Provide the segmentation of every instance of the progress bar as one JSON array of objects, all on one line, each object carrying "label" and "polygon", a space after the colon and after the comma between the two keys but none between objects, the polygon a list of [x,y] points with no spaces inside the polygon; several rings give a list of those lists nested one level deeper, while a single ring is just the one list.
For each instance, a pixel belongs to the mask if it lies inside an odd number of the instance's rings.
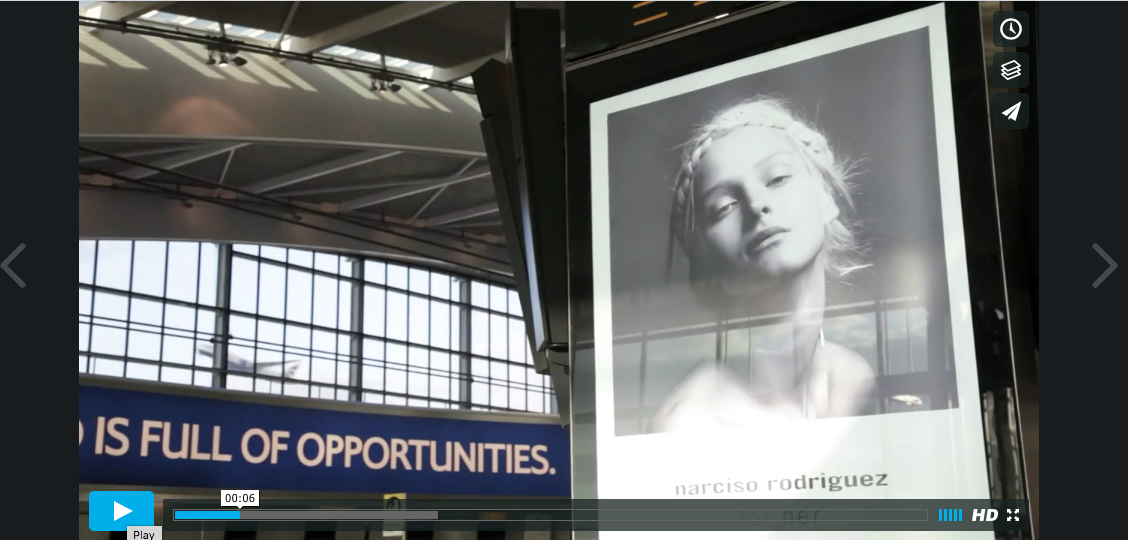
[{"label": "progress bar", "polygon": [[178,521],[342,521],[412,520],[438,520],[438,511],[432,510],[405,511],[369,510],[315,510],[294,509],[290,510],[176,510],[173,518]]}]

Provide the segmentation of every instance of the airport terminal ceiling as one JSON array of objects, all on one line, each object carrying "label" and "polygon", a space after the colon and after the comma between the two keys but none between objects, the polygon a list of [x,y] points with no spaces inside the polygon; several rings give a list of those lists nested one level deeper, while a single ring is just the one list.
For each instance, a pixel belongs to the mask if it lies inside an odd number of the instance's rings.
[{"label": "airport terminal ceiling", "polygon": [[[175,195],[185,201],[220,200],[236,208],[266,209],[288,221],[311,223],[310,214],[346,219],[369,228],[389,228],[438,248],[425,254],[441,267],[483,265],[466,251],[482,256],[497,271],[488,277],[507,281],[503,230],[477,125],[480,115],[474,95],[404,80],[372,81],[364,69],[377,69],[407,77],[460,84],[469,89],[468,74],[487,59],[504,57],[507,2],[80,2],[80,215],[85,207],[81,192]],[[82,18],[124,23],[133,29],[155,29],[211,38],[218,37],[331,59],[361,67],[357,70],[320,66],[243,53],[231,68],[210,63],[212,45],[85,27]],[[563,2],[532,2],[536,7],[563,8]]]},{"label": "airport terminal ceiling", "polygon": [[[236,198],[238,189],[318,210],[374,221],[388,221],[414,227],[438,229],[451,236],[491,242],[500,241],[500,220],[497,216],[488,166],[482,158],[356,147],[286,143],[254,143],[235,141],[80,140],[79,164],[91,173],[80,176],[80,184],[103,189],[146,189],[128,180],[144,181],[209,196]],[[221,184],[227,191],[207,182]],[[148,169],[143,164],[165,170]],[[99,155],[83,148],[107,154]]]},{"label": "airport terminal ceiling", "polygon": [[[105,18],[144,20],[184,25],[193,28],[207,28],[212,21],[229,25],[233,36],[238,29],[246,29],[241,36],[261,39],[281,36],[292,41],[290,50],[307,52],[328,50],[337,47],[360,51],[353,56],[360,59],[367,52],[403,59],[414,67],[429,66],[435,68],[434,77],[450,80],[465,78],[484,59],[502,54],[505,46],[505,28],[509,2],[78,2],[88,15]],[[522,6],[563,9],[564,2],[519,2]],[[469,67],[461,76],[451,77],[448,71],[468,63]],[[93,15],[89,11],[100,6],[103,11]]]}]

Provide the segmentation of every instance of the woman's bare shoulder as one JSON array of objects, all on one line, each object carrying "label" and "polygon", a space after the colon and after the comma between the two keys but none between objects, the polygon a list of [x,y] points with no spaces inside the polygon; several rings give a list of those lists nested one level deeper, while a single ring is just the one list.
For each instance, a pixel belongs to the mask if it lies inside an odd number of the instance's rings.
[{"label": "woman's bare shoulder", "polygon": [[656,432],[677,431],[703,429],[739,423],[755,405],[746,393],[727,371],[720,369],[712,362],[703,362],[692,369],[671,390],[663,400],[651,423],[651,431]]},{"label": "woman's bare shoulder", "polygon": [[833,376],[844,378],[857,378],[870,379],[874,377],[874,373],[868,362],[862,355],[847,347],[826,341],[824,347],[828,368]]},{"label": "woman's bare shoulder", "polygon": [[836,397],[832,406],[834,416],[849,416],[857,414],[857,410],[861,408],[865,401],[871,398],[876,387],[875,373],[866,359],[854,350],[843,346],[827,342],[825,343],[826,359],[832,387],[836,389],[834,393]]}]

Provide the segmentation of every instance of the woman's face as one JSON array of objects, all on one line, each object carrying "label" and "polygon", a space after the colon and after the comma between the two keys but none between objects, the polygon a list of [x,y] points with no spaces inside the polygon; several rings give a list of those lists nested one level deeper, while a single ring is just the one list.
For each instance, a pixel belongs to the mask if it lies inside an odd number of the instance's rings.
[{"label": "woman's face", "polygon": [[789,277],[814,262],[824,246],[825,225],[837,217],[838,210],[832,198],[823,188],[823,181],[807,160],[791,137],[781,130],[765,127],[744,127],[716,139],[701,159],[695,196],[699,229],[709,263],[726,267],[718,269],[729,286],[744,290],[760,281]]}]

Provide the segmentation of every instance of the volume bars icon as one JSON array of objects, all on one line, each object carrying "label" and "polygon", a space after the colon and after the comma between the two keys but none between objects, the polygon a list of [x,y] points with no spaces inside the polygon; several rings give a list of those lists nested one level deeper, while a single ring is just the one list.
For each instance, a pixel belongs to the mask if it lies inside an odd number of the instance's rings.
[{"label": "volume bars icon", "polygon": [[938,521],[946,521],[951,522],[958,521],[962,521],[962,509],[939,509],[938,516]]},{"label": "volume bars icon", "polygon": [[1009,81],[1020,76],[1021,76],[1021,64],[1015,60],[1011,60],[1001,65],[1001,75],[1005,80]]}]

